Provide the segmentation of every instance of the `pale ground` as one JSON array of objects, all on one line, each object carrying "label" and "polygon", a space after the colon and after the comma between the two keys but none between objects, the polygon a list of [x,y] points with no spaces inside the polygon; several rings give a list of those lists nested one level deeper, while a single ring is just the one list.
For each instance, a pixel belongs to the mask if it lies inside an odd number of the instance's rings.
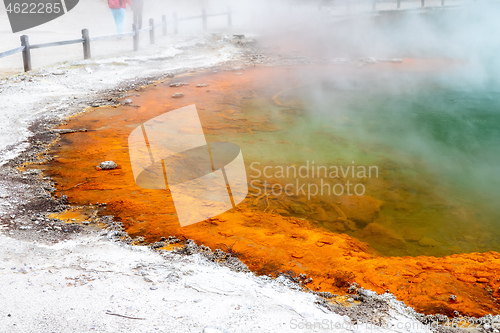
[{"label": "pale ground", "polygon": [[[78,235],[67,241],[51,244],[14,239],[6,232],[0,235],[0,332],[80,332],[87,331],[110,332],[275,332],[301,331],[305,332],[326,331],[318,329],[293,329],[296,324],[326,322],[330,325],[349,324],[349,319],[330,312],[315,303],[319,297],[300,291],[286,279],[273,280],[248,273],[237,273],[209,262],[197,255],[187,257],[173,254],[163,256],[144,247],[132,247],[111,241],[102,235]],[[31,134],[27,127],[42,116],[65,118],[76,108],[84,108],[88,100],[99,97],[99,92],[114,88],[118,83],[131,82],[139,78],[221,65],[242,56],[240,49],[219,35],[184,36],[163,38],[157,46],[148,46],[138,53],[130,53],[130,40],[113,43],[113,50],[96,51],[95,60],[81,61],[80,46],[64,48],[64,55],[52,52],[38,58],[34,71],[27,75],[12,75],[0,80],[0,166],[27,147],[26,140]],[[30,36],[40,42],[72,38],[84,26],[85,14],[93,18],[92,29],[100,34],[112,33],[113,26],[110,16],[104,21],[81,5],[91,0],[82,0],[80,6],[82,10],[30,32]],[[338,332],[429,332],[421,328],[411,311],[398,302],[392,301],[393,307],[384,318],[390,323],[389,328],[368,327],[361,325],[357,328],[326,330]],[[17,46],[19,36],[11,34],[4,13],[0,13],[0,51]],[[13,214],[9,209],[18,196],[12,188],[0,188],[0,215]],[[4,75],[14,72],[19,73],[19,54],[6,60],[0,58],[0,68]],[[71,62],[58,65],[46,65],[57,61],[62,56]],[[76,19],[81,20],[79,25],[69,24],[72,29],[64,29],[66,23]],[[108,9],[97,2],[92,2],[106,14]],[[112,313],[135,318],[117,317]]]},{"label": "pale ground", "polygon": [[[298,291],[284,279],[273,280],[256,277],[250,273],[236,273],[208,262],[197,255],[187,257],[173,254],[162,256],[142,247],[123,246],[98,237],[84,237],[50,246],[19,241],[0,235],[0,332],[81,332],[85,331],[114,332],[286,332],[294,331],[315,332],[320,329],[294,329],[299,324],[325,322],[332,327],[339,324],[349,328],[349,319],[329,312],[314,303],[318,296]],[[363,325],[356,329],[331,329],[336,332],[428,332],[417,328],[421,325],[414,320],[400,304],[395,304],[388,319],[390,326],[395,325],[394,329],[369,328]],[[406,325],[414,328],[409,330],[395,328]],[[140,319],[123,318],[109,313],[117,314]]]}]

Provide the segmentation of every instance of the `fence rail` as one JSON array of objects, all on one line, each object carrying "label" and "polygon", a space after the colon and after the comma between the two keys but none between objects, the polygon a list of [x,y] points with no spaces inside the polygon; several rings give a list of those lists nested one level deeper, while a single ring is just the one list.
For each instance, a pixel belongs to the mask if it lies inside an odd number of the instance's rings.
[{"label": "fence rail", "polygon": [[[140,29],[134,24],[132,26],[132,31],[118,34],[90,37],[88,29],[81,29],[82,37],[77,39],[37,44],[30,44],[28,35],[21,35],[21,47],[2,52],[0,52],[0,58],[6,57],[15,54],[22,53],[24,70],[26,73],[32,69],[31,60],[31,50],[52,47],[82,43],[84,59],[91,59],[91,42],[106,40],[117,39],[124,37],[133,37],[133,50],[138,52],[141,32],[149,32],[149,38],[150,44],[155,44],[156,28],[161,28],[163,37],[167,35],[167,18],[164,14],[160,23],[156,25],[153,18],[149,19],[149,23],[147,27]],[[202,15],[182,18],[178,20],[177,13],[173,13],[173,33],[178,34],[178,21],[196,19],[202,19],[202,27],[205,32],[208,28],[207,21],[207,17],[221,16],[228,15],[228,26],[232,27],[232,15],[231,8],[229,7],[227,13],[211,14],[207,14],[205,9],[202,10]]]},{"label": "fence rail", "polygon": [[135,34],[132,30],[132,32],[127,32],[118,34],[106,35],[102,36],[90,37],[90,41],[97,41],[113,39],[118,39],[122,37],[129,37],[134,35]]},{"label": "fence rail", "polygon": [[22,52],[24,50],[24,46],[22,46],[20,47],[6,51],[0,53],[0,58],[6,57],[14,54]]},{"label": "fence rail", "polygon": [[55,42],[52,42],[40,44],[30,45],[30,48],[33,49],[45,48],[47,47],[60,46],[74,44],[82,43],[83,42],[83,38],[81,38],[79,39],[71,40]]},{"label": "fence rail", "polygon": [[[28,37],[25,35],[21,36],[21,47],[2,52],[0,52],[0,58],[6,57],[18,53],[22,53],[25,72],[31,70],[31,49],[36,49],[74,44],[82,43],[83,49],[84,59],[91,59],[91,43],[97,41],[116,39],[124,37],[133,37],[133,51],[139,50],[140,33],[149,31],[150,38],[150,44],[155,44],[156,29],[161,27],[163,36],[167,36],[167,15],[162,15],[161,23],[155,24],[154,19],[149,19],[149,25],[143,29],[139,29],[133,24],[132,31],[118,34],[90,37],[88,29],[82,29],[82,38],[64,41],[30,45]],[[227,12],[221,13],[207,14],[206,10],[202,9],[201,15],[182,17],[178,17],[177,13],[172,13],[172,19],[173,35],[178,34],[179,26],[179,22],[192,20],[201,19],[202,23],[202,27],[204,31],[208,30],[208,17],[227,16],[227,23],[230,28],[232,25],[232,12],[231,7],[227,7]],[[388,1],[380,0],[368,0],[368,7],[371,1],[371,10],[378,13],[398,12],[403,10],[401,7],[402,0],[392,0]],[[383,9],[379,7],[383,4],[394,4],[394,9]],[[319,10],[331,0],[319,0]],[[426,6],[426,0],[420,0],[420,8],[429,8],[429,5]],[[445,7],[445,0],[439,0],[440,6]],[[349,8],[350,0],[347,0],[346,4]]]}]

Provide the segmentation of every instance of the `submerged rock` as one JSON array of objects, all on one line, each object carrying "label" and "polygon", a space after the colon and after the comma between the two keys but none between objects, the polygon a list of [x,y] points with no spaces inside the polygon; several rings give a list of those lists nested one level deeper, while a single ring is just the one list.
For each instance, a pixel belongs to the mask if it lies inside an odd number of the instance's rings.
[{"label": "submerged rock", "polygon": [[342,221],[342,222],[346,228],[352,231],[358,230],[357,229],[355,222],[354,222],[350,220],[344,220],[346,221]]},{"label": "submerged rock", "polygon": [[439,243],[433,239],[429,237],[425,237],[424,235],[418,242],[419,245],[425,247],[434,247],[439,245]]},{"label": "submerged rock", "polygon": [[340,208],[344,213],[348,219],[356,222],[362,225],[366,225],[374,220],[377,216],[381,208],[383,202],[380,200],[370,196],[365,195],[363,196],[357,196],[355,195],[351,196],[345,195],[340,198]]},{"label": "submerged rock", "polygon": [[284,209],[277,209],[276,212],[278,214],[286,216],[290,215],[288,211]]},{"label": "submerged rock", "polygon": [[394,246],[399,246],[404,245],[405,241],[402,236],[401,236],[394,231],[377,223],[369,223],[363,230],[363,236],[370,238],[377,238],[381,241],[389,245]]},{"label": "submerged rock", "polygon": [[325,210],[321,207],[316,207],[312,216],[312,218],[313,218],[319,221],[328,221],[333,219],[335,217],[328,216],[328,215]]},{"label": "submerged rock", "polygon": [[294,214],[305,214],[306,212],[302,205],[298,204],[292,204],[291,203],[290,208]]},{"label": "submerged rock", "polygon": [[333,228],[337,231],[345,231],[346,229],[346,228],[342,222],[337,222],[333,223]]}]

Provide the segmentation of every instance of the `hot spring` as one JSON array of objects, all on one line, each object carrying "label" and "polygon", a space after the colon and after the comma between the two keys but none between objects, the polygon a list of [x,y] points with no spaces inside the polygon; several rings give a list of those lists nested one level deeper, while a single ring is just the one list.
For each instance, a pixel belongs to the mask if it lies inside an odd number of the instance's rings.
[{"label": "hot spring", "polygon": [[[333,56],[319,64],[245,68],[224,68],[179,76],[127,93],[120,105],[94,108],[70,120],[60,127],[88,130],[64,135],[50,150],[55,159],[41,168],[58,183],[75,207],[106,202],[106,208],[99,208],[99,215],[112,215],[123,224],[129,235],[143,237],[148,243],[172,235],[216,248],[231,248],[253,271],[268,274],[290,271],[305,272],[314,278],[310,287],[316,290],[339,290],[339,274],[379,293],[388,290],[421,311],[451,313],[455,310],[476,315],[498,312],[498,279],[500,243],[500,211],[496,203],[500,184],[500,81],[488,72],[477,75],[479,62],[458,60],[444,56],[437,58],[363,58],[355,61]],[[231,142],[240,146],[245,164],[250,193],[241,204],[225,213],[193,225],[180,227],[169,190],[142,189],[135,184],[130,162],[127,139],[132,130],[149,120],[167,112],[195,104],[207,142]],[[119,169],[97,171],[95,166],[106,160],[116,161]],[[451,305],[447,297],[451,294],[463,295],[463,301]],[[171,98],[176,93],[183,93],[183,98]],[[483,282],[493,291],[485,293]],[[404,54],[419,53],[414,48]]]}]

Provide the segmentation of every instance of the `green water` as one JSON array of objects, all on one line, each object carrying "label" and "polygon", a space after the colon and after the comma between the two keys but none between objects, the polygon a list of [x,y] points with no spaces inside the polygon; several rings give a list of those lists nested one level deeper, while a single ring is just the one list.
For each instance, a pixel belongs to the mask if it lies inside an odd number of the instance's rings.
[{"label": "green water", "polygon": [[[334,231],[347,233],[369,243],[373,247],[385,255],[443,255],[465,252],[500,250],[500,210],[497,203],[500,183],[500,89],[497,85],[475,87],[455,80],[456,73],[436,75],[405,75],[349,77],[323,77],[300,87],[290,87],[279,94],[278,99],[286,106],[277,106],[270,97],[283,88],[283,83],[263,89],[256,89],[240,100],[242,107],[240,117],[262,117],[277,127],[277,131],[257,131],[247,134],[217,135],[214,139],[226,139],[240,144],[248,167],[253,162],[258,162],[260,170],[266,165],[301,166],[314,161],[315,165],[360,166],[378,166],[378,177],[364,179],[365,194],[381,200],[383,204],[376,217],[368,223],[357,223],[355,230],[335,230],[331,223],[312,220],[320,226]],[[390,231],[387,235],[367,233],[365,227],[374,222]],[[326,196],[309,198],[310,205],[322,205],[322,200],[332,200]],[[247,168],[251,179],[256,173]],[[307,218],[303,213],[297,217]],[[278,182],[284,179],[273,179]]]},{"label": "green water", "polygon": [[[373,189],[373,195],[386,202],[379,216],[380,223],[394,230],[407,241],[395,249],[373,240],[368,241],[375,247],[389,254],[443,254],[464,251],[499,250],[500,210],[496,201],[500,190],[500,94],[494,87],[477,89],[453,84],[452,78],[438,78],[420,77],[408,82],[401,78],[398,90],[379,82],[372,82],[379,88],[342,91],[333,84],[318,107],[325,112],[310,119],[331,125],[331,130],[365,148],[375,164],[381,163],[381,174],[391,185]],[[421,246],[415,241],[424,235],[437,241],[439,245]],[[331,111],[347,118],[331,117]],[[391,162],[384,165],[384,158]],[[398,196],[391,195],[397,190]],[[304,98],[309,98],[306,91]]]}]

